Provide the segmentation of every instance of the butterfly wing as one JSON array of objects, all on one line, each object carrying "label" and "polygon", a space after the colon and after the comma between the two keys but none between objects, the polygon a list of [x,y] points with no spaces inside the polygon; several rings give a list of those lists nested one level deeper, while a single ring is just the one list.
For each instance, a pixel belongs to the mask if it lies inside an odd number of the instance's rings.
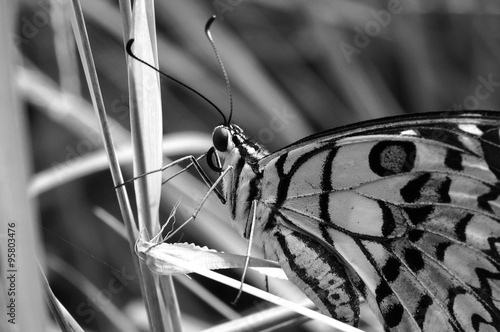
[{"label": "butterfly wing", "polygon": [[386,329],[402,331],[500,331],[500,115],[494,112],[431,114],[418,117],[400,118],[354,126],[309,137],[264,158],[259,162],[263,172],[261,201],[270,211],[263,226],[269,236],[264,242],[264,250],[278,259],[291,279],[327,314],[352,324],[357,324],[358,304],[354,288],[366,299]]}]

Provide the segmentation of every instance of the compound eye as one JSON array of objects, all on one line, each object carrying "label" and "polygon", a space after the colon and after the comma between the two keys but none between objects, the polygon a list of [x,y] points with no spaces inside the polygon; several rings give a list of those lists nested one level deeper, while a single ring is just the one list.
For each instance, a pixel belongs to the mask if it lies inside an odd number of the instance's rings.
[{"label": "compound eye", "polygon": [[226,152],[228,148],[228,140],[230,135],[229,131],[226,127],[220,126],[214,130],[212,137],[213,142],[213,146],[219,151],[222,152]]}]

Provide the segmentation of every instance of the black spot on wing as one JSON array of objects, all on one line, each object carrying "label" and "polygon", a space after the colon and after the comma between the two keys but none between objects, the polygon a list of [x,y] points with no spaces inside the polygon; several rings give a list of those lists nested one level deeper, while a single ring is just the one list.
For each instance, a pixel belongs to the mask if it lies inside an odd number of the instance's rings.
[{"label": "black spot on wing", "polygon": [[500,152],[500,129],[497,127],[492,127],[478,126],[484,133],[481,137],[481,147],[483,151],[484,158],[489,168],[494,175],[500,180],[500,160],[499,156]]},{"label": "black spot on wing", "polygon": [[387,310],[383,312],[382,313],[385,322],[388,327],[391,328],[397,327],[400,323],[402,319],[404,313],[404,309],[402,305],[400,303],[396,303],[387,307]]},{"label": "black spot on wing", "polygon": [[408,237],[409,241],[413,243],[417,242],[423,237],[424,233],[424,231],[419,229],[411,229],[408,233]]},{"label": "black spot on wing", "polygon": [[408,182],[406,186],[403,187],[400,191],[400,193],[405,202],[413,203],[419,200],[421,196],[421,190],[429,180],[431,177],[431,173],[425,173]]},{"label": "black spot on wing", "polygon": [[425,264],[423,259],[422,254],[418,249],[412,248],[405,248],[404,253],[404,259],[406,262],[409,268],[415,273],[417,273],[425,267]]},{"label": "black spot on wing", "polygon": [[457,237],[459,241],[465,242],[466,240],[466,231],[465,233],[468,224],[473,217],[474,216],[470,213],[469,213],[459,221],[456,224],[454,230]]},{"label": "black spot on wing", "polygon": [[382,141],[374,145],[369,154],[369,164],[372,171],[382,177],[404,173],[411,171],[414,167],[416,155],[416,148],[414,144],[410,142],[398,141]]},{"label": "black spot on wing", "polygon": [[400,193],[404,201],[408,203],[422,202],[445,203],[450,203],[451,199],[449,195],[449,192],[452,181],[450,177],[438,175],[432,176],[431,173],[423,173],[407,183],[404,187],[400,189]]},{"label": "black spot on wing", "polygon": [[448,149],[447,152],[445,159],[445,165],[451,169],[457,171],[463,171],[462,158],[462,153],[456,150]]},{"label": "black spot on wing", "polygon": [[382,268],[382,272],[387,281],[390,283],[394,281],[398,278],[401,267],[401,262],[395,257],[390,257]]},{"label": "black spot on wing", "polygon": [[378,201],[379,206],[382,211],[383,222],[382,231],[382,235],[384,236],[388,236],[392,234],[396,227],[396,223],[395,218],[393,214],[393,212],[390,208],[386,203],[382,201]]},{"label": "black spot on wing", "polygon": [[498,183],[494,185],[496,186],[490,186],[490,191],[482,195],[481,195],[477,198],[478,204],[479,207],[484,210],[490,213],[494,213],[492,208],[490,204],[491,201],[494,201],[498,199],[500,195],[500,183]]},{"label": "black spot on wing", "polygon": [[401,321],[403,316],[404,310],[403,306],[398,302],[394,302],[394,299],[387,299],[390,297],[395,297],[394,293],[386,281],[382,281],[377,287],[375,291],[375,296],[385,323],[387,327],[392,328],[398,326]]},{"label": "black spot on wing", "polygon": [[[404,309],[396,295],[394,293],[386,279],[391,280],[398,277],[393,273],[400,273],[390,271],[390,267],[397,267],[399,263],[389,258],[382,270],[378,272],[382,278],[381,279],[375,290],[375,299],[379,307],[386,328],[391,328],[396,327],[401,323],[404,313]],[[360,241],[356,241],[359,247],[363,252],[365,256],[373,266],[378,266],[372,256]],[[388,276],[384,276],[386,272]]]},{"label": "black spot on wing", "polygon": [[388,283],[384,281],[377,286],[377,287],[375,291],[375,295],[377,303],[381,303],[384,299],[393,294],[393,292]]},{"label": "black spot on wing", "polygon": [[412,222],[412,224],[416,226],[427,221],[429,217],[434,211],[434,206],[430,205],[423,205],[425,206],[409,207],[404,207],[404,210],[408,216],[410,221]]},{"label": "black spot on wing", "polygon": [[433,303],[433,302],[432,298],[427,294],[423,294],[425,295],[422,295],[418,303],[414,317],[415,320],[422,331],[424,326],[425,320],[426,315],[429,308]]},{"label": "black spot on wing", "polygon": [[451,242],[440,242],[436,247],[435,253],[436,259],[442,262],[444,261],[444,257],[446,253],[447,248],[451,245]]},{"label": "black spot on wing", "polygon": [[450,199],[449,193],[452,181],[450,177],[446,177],[444,181],[439,184],[438,189],[438,195],[439,193],[438,202],[441,203],[450,203],[451,201],[451,197]]}]

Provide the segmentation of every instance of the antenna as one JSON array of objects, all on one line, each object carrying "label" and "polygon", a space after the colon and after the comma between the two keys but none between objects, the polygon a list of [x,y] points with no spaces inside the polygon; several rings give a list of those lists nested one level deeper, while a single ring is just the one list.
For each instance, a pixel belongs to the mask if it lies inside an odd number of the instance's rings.
[{"label": "antenna", "polygon": [[207,22],[205,28],[205,32],[210,43],[212,47],[225,78],[226,86],[229,98],[230,113],[229,114],[227,125],[231,122],[232,115],[233,111],[233,102],[231,88],[228,76],[222,61],[215,46],[215,44],[210,31],[210,28],[213,22],[216,18],[216,15],[213,15]]},{"label": "antenna", "polygon": [[164,76],[186,88],[194,93],[210,104],[213,108],[219,112],[223,119],[224,125],[228,125],[231,118],[231,115],[229,118],[229,122],[226,118],[223,112],[211,101],[209,99],[193,88],[189,86],[169,75],[160,70],[147,62],[139,58],[133,53],[131,47],[134,42],[133,38],[127,42],[126,47],[126,51],[131,57],[140,62],[151,68]]}]

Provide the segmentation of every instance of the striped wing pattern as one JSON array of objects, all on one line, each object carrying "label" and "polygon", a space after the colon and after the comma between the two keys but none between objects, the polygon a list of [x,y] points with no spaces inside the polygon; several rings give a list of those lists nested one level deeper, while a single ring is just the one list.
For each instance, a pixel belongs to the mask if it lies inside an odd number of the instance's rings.
[{"label": "striped wing pattern", "polygon": [[224,189],[235,226],[244,237],[248,237],[251,201],[257,200],[257,213],[255,242],[264,248],[266,255],[279,261],[289,278],[326,314],[355,326],[359,318],[359,295],[365,298],[386,329],[392,331],[500,331],[500,115],[490,113],[462,113],[444,118],[437,115],[398,119],[383,123],[373,123],[312,136],[270,155],[244,135],[238,127],[230,125],[232,147],[222,154],[225,166],[234,165],[232,176],[224,182]]}]

